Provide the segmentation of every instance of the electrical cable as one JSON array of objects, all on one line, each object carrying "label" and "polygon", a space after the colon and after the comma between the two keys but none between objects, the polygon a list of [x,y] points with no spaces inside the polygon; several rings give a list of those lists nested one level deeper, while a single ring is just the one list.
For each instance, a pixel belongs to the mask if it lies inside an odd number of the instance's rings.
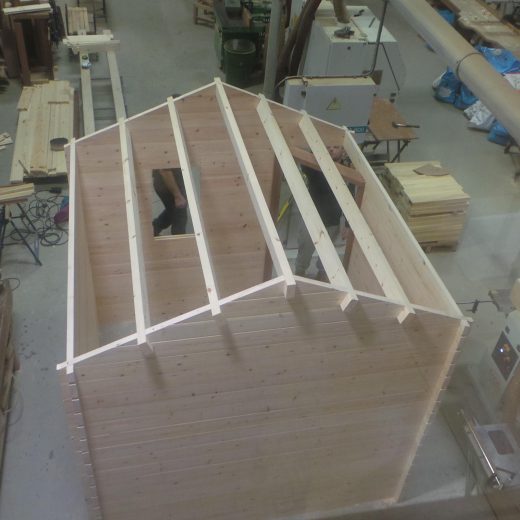
[{"label": "electrical cable", "polygon": [[[42,190],[37,192],[25,202],[24,207],[27,217],[27,219],[21,215],[15,216],[24,226],[17,226],[21,234],[26,238],[34,233],[32,226],[36,229],[40,243],[43,247],[62,245],[68,242],[68,230],[60,224],[56,222],[55,216],[61,211],[66,201],[67,196],[53,193],[48,190]],[[8,236],[13,243],[21,243],[21,239],[17,232],[13,229]],[[26,222],[28,218],[31,222]]]}]

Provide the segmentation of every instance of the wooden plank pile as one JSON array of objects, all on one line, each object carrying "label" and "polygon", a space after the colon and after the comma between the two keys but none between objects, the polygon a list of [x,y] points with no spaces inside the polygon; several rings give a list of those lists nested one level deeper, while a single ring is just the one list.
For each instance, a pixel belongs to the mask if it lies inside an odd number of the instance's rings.
[{"label": "wooden plank pile", "polygon": [[[456,180],[443,169],[438,161],[422,162],[390,163],[385,164],[388,174],[385,178],[385,184],[390,195],[418,242],[425,247],[437,246],[456,247],[465,224],[470,197],[466,194]],[[430,170],[429,174],[420,174],[415,171],[422,168],[426,171]]]},{"label": "wooden plank pile", "polygon": [[51,140],[58,138],[63,138],[70,141],[73,136],[74,112],[74,92],[68,81],[51,81],[45,84],[24,88],[18,104],[18,124],[11,173],[11,183],[22,183],[25,177],[53,176],[67,173],[67,169],[64,150],[51,150]]},{"label": "wooden plank pile", "polygon": [[30,183],[26,183],[22,184],[8,186],[4,186],[0,187],[0,204],[4,204],[25,201],[29,197],[34,194],[34,184]]},{"label": "wooden plank pile", "polygon": [[10,398],[14,374],[18,367],[18,362],[16,354],[10,339],[12,315],[12,291],[7,280],[0,282],[0,468],[3,461],[4,449],[10,404]]}]

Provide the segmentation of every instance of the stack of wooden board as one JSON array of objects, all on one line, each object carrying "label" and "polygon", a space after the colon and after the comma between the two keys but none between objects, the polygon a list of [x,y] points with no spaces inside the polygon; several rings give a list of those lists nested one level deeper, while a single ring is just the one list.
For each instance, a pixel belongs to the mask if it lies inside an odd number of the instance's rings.
[{"label": "stack of wooden board", "polygon": [[0,204],[4,204],[18,202],[26,200],[29,197],[34,194],[34,184],[30,183],[20,184],[12,186],[4,186],[0,187]]},{"label": "stack of wooden board", "polygon": [[18,183],[23,182],[24,176],[33,177],[66,174],[67,169],[64,151],[52,151],[50,143],[53,138],[66,138],[69,142],[73,135],[74,113],[74,92],[68,81],[52,81],[45,84],[24,88],[18,104],[19,117],[11,173],[11,183]]},{"label": "stack of wooden board", "polygon": [[6,432],[8,419],[8,413],[10,406],[10,397],[13,380],[13,376],[18,367],[18,361],[10,339],[12,312],[12,291],[8,282],[2,281],[0,284],[0,468],[2,464]]},{"label": "stack of wooden board", "polygon": [[391,197],[419,243],[424,246],[443,246],[456,247],[463,230],[470,198],[451,175],[432,176],[419,174],[413,171],[426,165],[441,166],[438,161],[421,162],[391,163],[385,164],[388,172],[385,183]]}]

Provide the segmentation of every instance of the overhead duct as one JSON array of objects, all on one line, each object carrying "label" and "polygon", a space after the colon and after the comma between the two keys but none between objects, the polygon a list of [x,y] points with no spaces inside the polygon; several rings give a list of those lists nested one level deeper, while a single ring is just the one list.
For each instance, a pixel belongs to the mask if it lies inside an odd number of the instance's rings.
[{"label": "overhead duct", "polygon": [[396,8],[405,19],[430,45],[448,64],[458,76],[488,108],[510,133],[516,141],[520,144],[520,92],[516,91],[486,60],[481,53],[477,51],[454,29],[424,0],[390,0],[391,4]]}]

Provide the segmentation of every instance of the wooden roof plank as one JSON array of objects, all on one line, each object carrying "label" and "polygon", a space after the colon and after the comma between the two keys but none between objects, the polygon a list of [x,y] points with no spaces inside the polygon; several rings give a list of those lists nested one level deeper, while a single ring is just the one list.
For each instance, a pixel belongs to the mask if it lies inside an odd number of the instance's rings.
[{"label": "wooden roof plank", "polygon": [[181,120],[172,97],[168,97],[168,105],[173,133],[185,186],[188,205],[193,225],[195,237],[200,259],[211,311],[213,316],[217,316],[221,315],[221,311],[216,281],[202,216],[195,188],[188,150],[181,124]]},{"label": "wooden roof plank", "polygon": [[125,123],[122,118],[119,122],[119,129],[121,149],[121,156],[124,182],[125,200],[129,245],[132,283],[137,339],[139,346],[145,355],[151,355],[153,350],[147,339],[146,329],[150,324],[147,284],[142,242],[140,221],[133,156],[131,136]]},{"label": "wooden roof plank", "polygon": [[268,248],[271,255],[276,272],[278,276],[283,276],[285,280],[285,295],[289,298],[294,296],[296,284],[292,271],[263,193],[237,122],[221,80],[216,78],[216,90],[218,103],[230,138],[247,188]]},{"label": "wooden roof plank", "polygon": [[341,306],[344,310],[351,302],[357,300],[357,296],[341,261],[306,186],[288,145],[265,97],[260,95],[260,102],[256,108],[263,126],[300,212],[303,220],[313,241],[325,271],[331,283],[340,285],[348,293]]},{"label": "wooden roof plank", "polygon": [[361,249],[386,297],[403,303],[404,309],[397,315],[400,322],[406,318],[410,313],[414,313],[407,296],[386,258],[380,246],[352,196],[349,189],[338,170],[319,134],[308,115],[304,113],[299,123],[300,128],[319,165],[319,166],[352,230]]}]

